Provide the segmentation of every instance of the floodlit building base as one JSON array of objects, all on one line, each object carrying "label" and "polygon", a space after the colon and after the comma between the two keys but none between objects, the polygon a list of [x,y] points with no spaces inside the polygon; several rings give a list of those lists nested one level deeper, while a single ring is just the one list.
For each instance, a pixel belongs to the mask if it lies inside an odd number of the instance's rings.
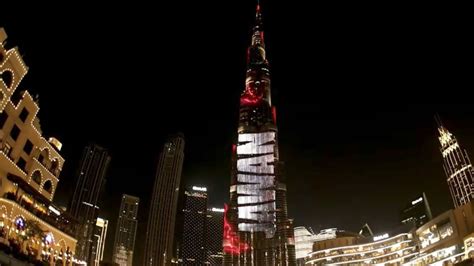
[{"label": "floodlit building base", "polygon": [[[40,261],[47,261],[51,264],[60,265],[72,265],[73,254],[76,243],[75,239],[42,220],[15,202],[4,198],[0,198],[0,245],[4,248],[8,246],[13,250],[17,249],[23,253],[35,258]],[[39,225],[39,229],[45,232],[43,239],[38,235],[34,235],[34,231],[30,233],[26,230],[22,230],[22,224],[27,225],[28,223],[32,224],[32,221]]]}]

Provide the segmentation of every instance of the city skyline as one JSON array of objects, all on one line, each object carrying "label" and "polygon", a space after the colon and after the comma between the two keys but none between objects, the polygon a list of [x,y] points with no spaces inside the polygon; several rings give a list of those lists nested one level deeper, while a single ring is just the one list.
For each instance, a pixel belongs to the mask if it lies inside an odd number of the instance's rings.
[{"label": "city skyline", "polygon": [[[273,97],[279,108],[281,158],[287,162],[288,196],[290,215],[295,218],[295,225],[306,225],[314,228],[335,227],[355,230],[367,222],[376,231],[381,231],[398,221],[398,210],[402,208],[404,203],[425,190],[423,185],[432,181],[433,187],[426,191],[434,212],[438,213],[453,207],[442,167],[442,159],[438,149],[436,126],[433,119],[434,112],[438,111],[447,127],[454,134],[468,152],[474,151],[473,129],[469,126],[474,119],[474,114],[469,105],[424,105],[394,104],[385,106],[380,103],[373,103],[363,108],[353,103],[340,107],[329,104],[312,104],[309,99],[318,100],[315,85],[305,89],[305,82],[297,80],[292,84],[297,72],[290,70],[292,59],[284,56],[293,50],[277,43],[288,33],[276,19],[277,4],[265,3],[269,19],[265,18],[268,38],[275,39],[268,46],[272,69],[280,74],[273,74],[276,93]],[[70,110],[83,105],[72,103],[72,109],[64,108],[74,101],[63,92],[56,91],[63,87],[53,83],[53,91],[48,88],[47,78],[42,77],[48,63],[41,59],[45,50],[36,47],[44,45],[33,39],[34,33],[25,27],[15,25],[15,19],[5,22],[12,44],[18,45],[32,71],[22,87],[39,93],[42,104],[41,119],[46,122],[47,132],[57,132],[65,146],[66,172],[62,176],[58,191],[64,197],[74,180],[71,170],[76,167],[77,157],[86,142],[93,140],[110,149],[114,159],[118,156],[117,163],[112,162],[112,176],[117,180],[123,180],[128,176],[137,176],[137,184],[122,184],[112,181],[106,185],[112,199],[104,204],[112,210],[118,194],[145,195],[144,202],[149,201],[149,191],[142,189],[141,181],[151,185],[153,178],[153,163],[164,140],[164,136],[177,130],[183,130],[188,144],[182,181],[205,185],[218,196],[213,205],[225,203],[228,199],[230,151],[236,124],[236,99],[242,90],[243,56],[252,19],[253,2],[237,9],[246,14],[237,25],[238,29],[230,27],[229,33],[223,33],[224,40],[237,31],[236,41],[242,43],[225,48],[230,55],[228,61],[230,76],[218,71],[222,76],[217,83],[227,80],[231,87],[212,85],[209,92],[190,92],[189,97],[200,104],[190,103],[186,100],[179,106],[184,114],[174,114],[172,118],[154,117],[160,113],[153,108],[145,109],[151,113],[142,118],[145,123],[161,118],[166,127],[156,131],[152,129],[142,138],[151,142],[138,144],[144,152],[142,158],[133,162],[136,168],[124,169],[121,162],[128,160],[129,153],[121,152],[123,137],[108,138],[117,128],[107,129],[108,124],[102,125],[103,119],[110,118],[118,124],[123,123],[124,118],[117,119],[114,112],[107,107],[111,102],[104,103],[113,90],[106,88],[109,81],[101,80],[104,91],[98,93],[97,98],[91,101],[90,110],[85,110],[84,118],[80,118]],[[76,123],[83,125],[88,122],[100,127],[99,131],[72,125],[64,126],[62,116],[56,117],[63,109]],[[148,88],[133,97],[134,106],[141,106],[140,101],[150,104],[149,100],[143,99],[147,93]],[[397,195],[383,191],[384,185],[394,181]],[[203,155],[204,148],[214,150],[208,143],[216,143],[219,147],[214,155]],[[359,213],[358,220],[343,224],[340,220],[354,216],[354,210]],[[208,97],[223,91],[229,92],[217,102]],[[349,193],[348,199],[357,199],[348,203],[335,196]],[[48,28],[47,33],[53,44],[55,29]],[[199,85],[207,82],[192,73],[192,77]],[[180,95],[176,92],[166,92],[166,98],[174,98]],[[305,123],[311,123],[307,131],[296,128]],[[57,49],[74,50],[67,43]],[[212,50],[206,50],[215,62],[220,56],[211,54]],[[107,213],[108,218],[114,223],[113,213]],[[199,110],[203,102],[210,107]],[[307,70],[301,70],[304,77],[309,76]],[[178,125],[176,121],[185,121],[185,125]],[[297,202],[309,202],[306,207]],[[198,45],[194,51],[205,48]],[[60,97],[67,100],[63,103],[59,102]],[[165,106],[162,110],[171,107],[162,101]],[[202,27],[207,29],[210,36],[211,27]],[[216,115],[214,109],[223,110]],[[229,3],[222,8],[231,8]],[[192,119],[201,119],[200,124]],[[333,185],[333,180],[342,181]],[[136,132],[133,137],[142,136]],[[214,130],[204,130],[207,126]],[[79,96],[83,101],[86,96]],[[40,41],[49,43],[48,39]]]}]

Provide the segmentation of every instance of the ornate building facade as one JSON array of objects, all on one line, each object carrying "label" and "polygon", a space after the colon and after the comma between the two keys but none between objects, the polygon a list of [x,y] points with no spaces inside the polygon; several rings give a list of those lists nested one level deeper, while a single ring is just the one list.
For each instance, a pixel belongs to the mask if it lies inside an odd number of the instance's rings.
[{"label": "ornate building facade", "polygon": [[76,239],[72,236],[71,219],[52,203],[59,181],[59,177],[65,161],[60,152],[62,145],[56,138],[47,139],[43,136],[38,115],[39,107],[37,101],[26,91],[16,90],[28,70],[19,53],[17,48],[6,49],[3,44],[7,36],[4,30],[0,27],[0,197],[0,243],[2,248],[16,254],[21,254],[56,265],[71,265],[74,259],[76,244]]}]

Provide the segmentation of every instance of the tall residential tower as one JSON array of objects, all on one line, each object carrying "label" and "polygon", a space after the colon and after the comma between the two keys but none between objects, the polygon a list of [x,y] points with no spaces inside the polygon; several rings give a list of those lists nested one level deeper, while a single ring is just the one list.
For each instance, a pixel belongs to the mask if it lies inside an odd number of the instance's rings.
[{"label": "tall residential tower", "polygon": [[276,118],[275,108],[271,105],[270,74],[269,65],[266,55],[260,5],[256,6],[256,20],[247,54],[247,67],[245,88],[240,98],[240,108],[237,145],[233,147],[233,166],[230,193],[230,205],[226,212],[226,218],[224,222],[224,265],[296,265],[292,220],[288,219],[286,199],[286,186],[283,182],[282,163],[279,158]]},{"label": "tall residential tower", "polygon": [[456,208],[469,202],[474,198],[474,171],[466,150],[462,150],[456,138],[444,127],[439,119],[437,119],[438,124],[439,140],[441,145],[440,149],[444,162],[443,166],[446,174],[449,187],[454,204]]},{"label": "tall residential tower", "polygon": [[117,224],[114,244],[113,251],[113,261],[121,266],[131,266],[133,261],[133,256],[135,241],[137,226],[137,218],[139,202],[139,198],[125,194],[123,194],[120,208],[118,218]]},{"label": "tall residential tower", "polygon": [[68,211],[79,223],[76,233],[77,240],[78,240],[76,253],[78,258],[91,264],[95,263],[92,255],[92,251],[93,236],[99,209],[98,205],[99,197],[105,182],[105,178],[111,159],[107,150],[95,144],[91,144],[85,147],[78,171],[78,178],[74,193]]},{"label": "tall residential tower", "polygon": [[152,266],[159,265],[169,265],[173,255],[173,250],[174,230],[182,168],[184,156],[184,138],[181,134],[169,138],[165,144],[159,158],[152,195],[147,224],[147,230],[145,248],[145,258],[144,265]]}]

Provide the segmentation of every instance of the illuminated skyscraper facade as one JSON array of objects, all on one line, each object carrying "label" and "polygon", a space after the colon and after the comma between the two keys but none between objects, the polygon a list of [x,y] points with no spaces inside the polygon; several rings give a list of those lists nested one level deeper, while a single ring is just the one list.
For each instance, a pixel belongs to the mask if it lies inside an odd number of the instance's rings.
[{"label": "illuminated skyscraper facade", "polygon": [[173,256],[173,246],[174,234],[181,174],[184,157],[184,138],[181,134],[169,138],[165,144],[160,156],[157,168],[147,223],[147,232],[145,241],[145,260],[143,265],[153,266],[158,265],[169,265]]},{"label": "illuminated skyscraper facade", "polygon": [[214,207],[207,210],[207,228],[206,232],[207,252],[207,261],[209,265],[222,265],[223,261],[223,250],[222,246],[223,234],[223,220],[224,208],[216,208]]},{"label": "illuminated skyscraper facade", "polygon": [[113,261],[121,266],[132,266],[135,241],[137,226],[137,218],[139,202],[139,198],[125,194],[123,194],[120,208],[117,223],[114,245],[113,257]]},{"label": "illuminated skyscraper facade", "polygon": [[105,183],[105,178],[111,159],[107,150],[104,148],[94,144],[91,144],[85,147],[78,171],[78,179],[72,199],[70,203],[69,213],[80,223],[76,231],[76,236],[78,240],[76,253],[78,258],[84,261],[89,262],[94,260],[92,253],[93,249],[92,247],[94,231],[96,225],[99,209],[98,203],[101,192]]},{"label": "illuminated skyscraper facade", "polygon": [[247,55],[247,68],[245,88],[240,98],[240,109],[237,144],[233,147],[233,167],[230,191],[230,204],[226,211],[224,223],[224,265],[295,265],[294,232],[293,234],[292,220],[288,218],[286,199],[286,186],[283,182],[282,163],[279,159],[275,108],[271,105],[270,74],[269,65],[267,61],[262,26],[262,18],[259,5],[257,4],[256,21]]},{"label": "illuminated skyscraper facade", "polygon": [[444,163],[443,165],[452,198],[456,208],[469,202],[474,198],[474,171],[466,150],[462,150],[456,138],[438,121],[439,140],[441,145],[440,149]]},{"label": "illuminated skyscraper facade", "polygon": [[179,239],[179,260],[181,265],[203,265],[206,260],[207,249],[206,244],[207,208],[207,204],[208,198],[206,188],[202,187],[193,187],[193,189],[189,191],[185,191],[184,200],[184,207],[182,211],[183,225]]},{"label": "illuminated skyscraper facade", "polygon": [[100,265],[100,263],[103,259],[105,247],[107,233],[108,225],[108,220],[98,217],[96,221],[96,226],[94,230],[92,241],[91,256],[90,260],[89,265],[98,266]]}]

